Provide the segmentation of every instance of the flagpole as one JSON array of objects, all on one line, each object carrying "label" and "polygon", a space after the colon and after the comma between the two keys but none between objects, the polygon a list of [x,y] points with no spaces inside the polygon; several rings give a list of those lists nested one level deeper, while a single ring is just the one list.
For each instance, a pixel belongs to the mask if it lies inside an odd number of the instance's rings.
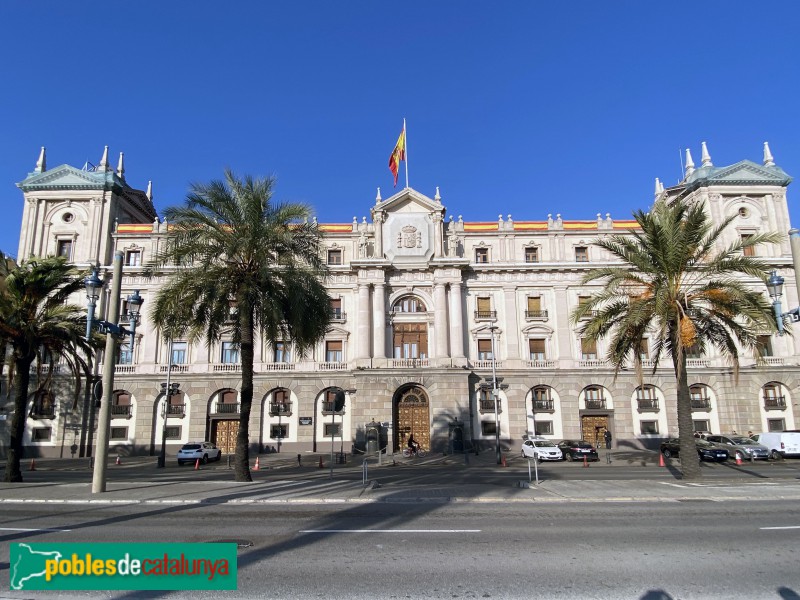
[{"label": "flagpole", "polygon": [[403,127],[405,142],[405,168],[406,184],[406,188],[410,187],[409,186],[408,167],[408,137],[406,127],[406,122],[405,117]]}]

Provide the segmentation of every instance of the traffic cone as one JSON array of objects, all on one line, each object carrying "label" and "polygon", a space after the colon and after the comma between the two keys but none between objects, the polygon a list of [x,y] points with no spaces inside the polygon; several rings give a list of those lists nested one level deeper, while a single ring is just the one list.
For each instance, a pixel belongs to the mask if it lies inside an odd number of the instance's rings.
[{"label": "traffic cone", "polygon": [[735,456],[735,462],[737,466],[741,466],[743,464],[742,461],[741,456],[737,453]]},{"label": "traffic cone", "polygon": [[257,455],[255,463],[253,470],[258,471],[260,467],[259,458]]},{"label": "traffic cone", "polygon": [[659,454],[660,458],[659,463],[660,468],[665,466],[665,463],[663,454]]},{"label": "traffic cone", "polygon": [[586,468],[589,466],[587,457],[585,454],[583,457],[583,467]]},{"label": "traffic cone", "polygon": [[35,459],[32,459],[31,461],[29,470],[31,471],[35,471],[36,470],[35,465]]},{"label": "traffic cone", "polygon": [[502,455],[501,458],[501,466],[503,467],[507,467],[507,464],[506,459],[504,455]]},{"label": "traffic cone", "polygon": [[118,465],[122,465],[120,456],[117,456],[116,459],[115,464]]},{"label": "traffic cone", "polygon": [[323,460],[321,456],[320,455],[318,468],[322,469],[323,468],[324,468]]},{"label": "traffic cone", "polygon": [[199,470],[200,466],[200,458],[196,459],[195,470]]}]

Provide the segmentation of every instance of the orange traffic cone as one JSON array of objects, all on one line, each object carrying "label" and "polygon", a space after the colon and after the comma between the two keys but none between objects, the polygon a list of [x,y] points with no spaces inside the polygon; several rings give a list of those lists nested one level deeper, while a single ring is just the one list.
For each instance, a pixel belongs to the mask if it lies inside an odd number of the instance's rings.
[{"label": "orange traffic cone", "polygon": [[36,470],[35,465],[35,459],[32,459],[31,461],[29,470],[31,471],[35,471]]},{"label": "orange traffic cone", "polygon": [[587,457],[585,454],[583,457],[583,467],[585,468],[589,466]]},{"label": "orange traffic cone", "polygon": [[118,465],[122,465],[120,456],[117,456],[116,459],[115,464]]},{"label": "orange traffic cone", "polygon": [[258,471],[260,467],[259,458],[257,455],[255,463],[253,470]]},{"label": "orange traffic cone", "polygon": [[735,461],[737,466],[741,466],[743,464],[742,462],[741,455],[737,453],[736,453],[735,457]]},{"label": "orange traffic cone", "polygon": [[195,470],[199,470],[200,466],[200,458],[196,459]]},{"label": "orange traffic cone", "polygon": [[506,459],[504,455],[502,455],[501,458],[501,466],[503,467],[507,467],[507,464]]},{"label": "orange traffic cone", "polygon": [[660,454],[659,466],[664,468],[665,464],[664,458],[663,454]]},{"label": "orange traffic cone", "polygon": [[323,468],[324,468],[323,460],[321,456],[320,455],[318,468],[322,469]]}]

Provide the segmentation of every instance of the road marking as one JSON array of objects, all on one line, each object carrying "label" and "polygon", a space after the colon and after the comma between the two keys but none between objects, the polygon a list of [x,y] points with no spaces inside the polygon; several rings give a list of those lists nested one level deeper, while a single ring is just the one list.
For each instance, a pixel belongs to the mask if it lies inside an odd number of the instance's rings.
[{"label": "road marking", "polygon": [[800,526],[780,526],[776,527],[762,527],[758,529],[765,530],[779,530],[796,529],[800,529]]},{"label": "road marking", "polygon": [[664,482],[658,482],[664,485],[666,485],[680,488],[684,488],[686,486],[679,484]]},{"label": "road marking", "polygon": [[14,528],[0,527],[0,531],[8,531],[31,532],[71,532],[71,530],[67,529],[38,528]]},{"label": "road marking", "polygon": [[478,529],[440,529],[436,530],[426,529],[313,529],[311,530],[300,530],[299,533],[477,533],[482,531]]}]

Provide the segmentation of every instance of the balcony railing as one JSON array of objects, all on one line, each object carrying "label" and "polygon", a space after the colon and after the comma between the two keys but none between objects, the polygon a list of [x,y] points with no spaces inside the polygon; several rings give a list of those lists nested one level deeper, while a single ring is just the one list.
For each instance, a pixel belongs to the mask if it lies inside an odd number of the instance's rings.
[{"label": "balcony railing", "polygon": [[691,398],[691,409],[698,411],[705,411],[710,410],[711,406],[710,399],[702,397],[704,398]]},{"label": "balcony railing", "polygon": [[637,406],[640,411],[659,411],[659,406],[658,399],[654,398],[637,398]]},{"label": "balcony railing", "polygon": [[115,374],[132,374],[136,372],[136,365],[130,364],[115,364]]},{"label": "balcony railing", "polygon": [[585,399],[585,403],[586,409],[606,409],[606,402],[605,398],[600,398],[598,399]]},{"label": "balcony railing", "polygon": [[112,417],[123,417],[127,418],[131,416],[131,405],[111,405],[111,413]]},{"label": "balcony railing", "polygon": [[701,368],[710,366],[710,359],[697,359],[687,358],[686,364],[688,368]]},{"label": "balcony railing", "polygon": [[580,318],[583,319],[588,319],[586,320],[596,317],[599,313],[601,311],[595,310],[589,310]]},{"label": "balcony railing", "polygon": [[220,402],[216,404],[216,414],[239,414],[240,410],[240,404],[237,402]]},{"label": "balcony railing", "polygon": [[296,364],[288,362],[272,362],[268,363],[261,363],[261,370],[266,371],[292,371],[296,369]]},{"label": "balcony railing", "polygon": [[285,402],[270,402],[269,413],[272,416],[287,416],[292,414],[291,406],[292,404],[290,400]]},{"label": "balcony railing", "polygon": [[476,320],[487,320],[496,319],[497,311],[491,310],[476,310],[474,313]]},{"label": "balcony railing", "polygon": [[331,310],[331,322],[335,322],[340,323],[346,322],[347,318],[346,312],[341,310]]},{"label": "balcony railing", "polygon": [[[479,409],[481,413],[494,413],[495,409],[495,403],[494,399],[490,398],[491,399],[479,399]],[[498,398],[497,405],[497,409],[498,413],[502,412],[500,400]]]},{"label": "balcony railing", "polygon": [[212,372],[229,372],[236,373],[241,372],[242,367],[241,363],[223,363],[221,364],[216,364],[212,365]]},{"label": "balcony railing", "polygon": [[335,402],[331,401],[322,401],[322,411],[323,415],[340,414],[344,414],[345,411],[344,408],[340,411],[335,411]]},{"label": "balcony railing", "polygon": [[185,416],[185,412],[186,404],[168,404],[168,416],[177,416],[181,417]]},{"label": "balcony railing", "polygon": [[786,408],[785,396],[764,396],[764,405],[765,409],[776,409],[778,410]]},{"label": "balcony railing", "polygon": [[534,412],[554,412],[554,401],[551,399],[538,399],[533,401],[533,408]]},{"label": "balcony railing", "polygon": [[556,360],[538,359],[532,360],[525,360],[524,363],[527,368],[536,369],[550,369],[555,368],[556,364]]},{"label": "balcony railing", "polygon": [[484,360],[478,360],[473,362],[473,367],[476,369],[491,369],[493,364],[495,365],[495,369],[500,369],[503,365],[502,361]]},{"label": "balcony railing", "polygon": [[37,419],[55,419],[55,409],[39,409],[35,407],[31,411],[30,418]]},{"label": "balcony railing", "polygon": [[[61,364],[56,364],[52,366],[52,371],[49,364],[42,364],[41,367],[41,373],[47,373],[51,372],[55,374],[62,373],[64,370]],[[36,363],[30,366],[30,373],[36,373],[37,367]]]},{"label": "balcony railing", "polygon": [[[189,365],[185,364],[173,364],[171,370],[172,373],[187,373],[189,370]],[[167,373],[170,369],[170,365],[160,365],[159,370],[160,373]]]},{"label": "balcony railing", "polygon": [[607,368],[607,361],[600,359],[580,359],[578,363],[579,368]]},{"label": "balcony railing", "polygon": [[767,366],[782,366],[786,363],[784,357],[762,357],[763,364]]},{"label": "balcony railing", "polygon": [[317,363],[317,370],[322,371],[336,371],[347,370],[349,364],[345,362],[324,362],[322,363]]},{"label": "balcony railing", "polygon": [[548,310],[525,310],[525,319],[548,319]]},{"label": "balcony railing", "polygon": [[394,368],[410,368],[429,367],[430,363],[429,359],[421,359],[408,358],[404,359],[391,359],[391,366]]}]

